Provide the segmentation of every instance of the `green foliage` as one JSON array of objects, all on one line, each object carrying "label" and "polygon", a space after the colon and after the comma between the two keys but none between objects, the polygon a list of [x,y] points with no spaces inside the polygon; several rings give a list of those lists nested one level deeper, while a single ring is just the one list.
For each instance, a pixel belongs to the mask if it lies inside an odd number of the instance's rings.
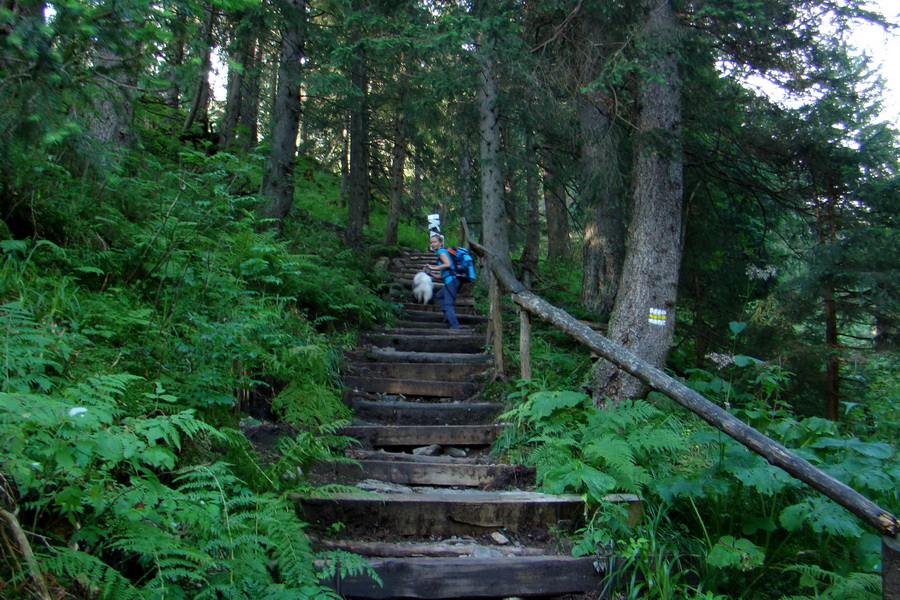
[{"label": "green foliage", "polygon": [[[328,572],[364,572],[368,566],[350,556],[327,555],[319,564],[291,502],[279,495],[287,490],[312,491],[306,477],[313,461],[334,457],[350,440],[334,434],[349,413],[339,398],[337,379],[341,352],[358,325],[384,321],[394,310],[367,287],[378,276],[341,250],[337,234],[322,227],[317,236],[291,241],[255,230],[254,199],[238,189],[256,178],[254,161],[184,152],[178,158],[188,170],[180,170],[151,155],[123,157],[131,176],[111,173],[105,188],[93,188],[62,170],[38,182],[46,202],[34,206],[47,240],[3,239],[0,269],[0,442],[7,450],[0,459],[0,508],[18,514],[44,542],[32,548],[54,594],[116,599],[335,597],[317,583]],[[233,426],[242,411],[263,407],[294,423],[299,433],[263,459]],[[33,584],[18,554],[0,567],[0,594],[11,600],[28,597]],[[0,544],[17,549],[10,530],[0,523]]]},{"label": "green foliage", "polygon": [[679,548],[671,526],[663,512],[657,511],[651,514],[646,523],[636,530],[632,537],[619,540],[608,557],[609,561],[603,589],[609,597],[633,599],[642,598],[665,600],[727,600],[726,596],[708,591],[693,564],[696,557],[690,554],[684,554]]},{"label": "green foliage", "polygon": [[523,401],[500,417],[516,425],[518,433],[506,435],[499,443],[501,448],[521,444],[517,451],[526,453],[525,460],[537,467],[537,477],[543,488],[550,493],[586,493],[590,501],[597,502],[611,491],[641,492],[651,480],[651,473],[644,465],[651,463],[651,457],[659,457],[675,451],[683,442],[679,424],[646,402],[639,400],[623,402],[619,406],[604,410],[594,407],[589,396],[577,392],[540,390],[527,393]]}]

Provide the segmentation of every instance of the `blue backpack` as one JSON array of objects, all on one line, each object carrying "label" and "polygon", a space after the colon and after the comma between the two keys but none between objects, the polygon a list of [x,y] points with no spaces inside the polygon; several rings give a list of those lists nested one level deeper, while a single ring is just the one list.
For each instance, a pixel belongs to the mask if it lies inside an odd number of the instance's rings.
[{"label": "blue backpack", "polygon": [[453,264],[453,275],[459,277],[462,282],[468,281],[474,282],[476,277],[474,261],[470,253],[463,247],[451,247],[447,249]]}]

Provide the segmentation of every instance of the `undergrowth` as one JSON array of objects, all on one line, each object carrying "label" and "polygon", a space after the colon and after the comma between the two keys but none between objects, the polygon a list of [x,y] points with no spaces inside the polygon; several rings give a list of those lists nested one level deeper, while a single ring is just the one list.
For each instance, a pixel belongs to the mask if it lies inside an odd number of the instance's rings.
[{"label": "undergrowth", "polygon": [[[55,167],[54,176],[37,182],[34,230],[28,237],[11,230],[0,245],[0,442],[4,448],[0,464],[0,595],[10,600],[34,597],[155,598],[320,598],[337,596],[319,583],[336,569],[355,574],[368,569],[351,555],[323,555],[312,550],[289,494],[309,494],[315,489],[306,477],[312,462],[338,455],[349,440],[335,433],[348,415],[337,379],[343,349],[352,344],[357,328],[389,323],[397,310],[375,293],[383,274],[343,248],[339,231],[322,216],[308,215],[279,237],[254,219],[256,199],[248,190],[259,178],[258,163],[229,156],[181,152],[178,168],[148,155],[130,157],[123,171],[111,173],[105,188]],[[237,427],[249,411],[259,418],[285,421],[292,431],[264,460]]]},{"label": "undergrowth", "polygon": [[[497,450],[512,459],[534,465],[543,492],[583,494],[589,505],[585,523],[578,531],[573,544],[575,555],[593,555],[608,568],[605,592],[616,598],[800,600],[848,598],[873,600],[880,597],[881,544],[879,535],[842,507],[814,491],[659,393],[603,409],[595,407],[583,384],[590,368],[535,336],[533,364],[542,365],[534,381],[520,381],[505,395],[508,411],[500,418],[512,424],[497,441]],[[900,461],[894,442],[882,434],[897,419],[893,403],[875,398],[862,409],[859,403],[847,403],[845,424],[796,415],[784,397],[792,375],[777,365],[746,356],[736,356],[716,370],[686,369],[686,383],[733,414],[894,514],[900,510]],[[614,499],[623,492],[641,496],[643,516],[639,519]],[[873,388],[889,398],[893,388],[887,383]]]}]

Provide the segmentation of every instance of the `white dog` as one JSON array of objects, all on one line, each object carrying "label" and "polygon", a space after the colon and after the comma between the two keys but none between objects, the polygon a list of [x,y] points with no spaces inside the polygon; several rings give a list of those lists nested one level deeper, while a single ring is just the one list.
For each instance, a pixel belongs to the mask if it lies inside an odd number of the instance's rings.
[{"label": "white dog", "polygon": [[434,284],[430,275],[424,272],[418,272],[413,281],[413,292],[417,301],[423,304],[428,304],[431,300],[434,290]]}]

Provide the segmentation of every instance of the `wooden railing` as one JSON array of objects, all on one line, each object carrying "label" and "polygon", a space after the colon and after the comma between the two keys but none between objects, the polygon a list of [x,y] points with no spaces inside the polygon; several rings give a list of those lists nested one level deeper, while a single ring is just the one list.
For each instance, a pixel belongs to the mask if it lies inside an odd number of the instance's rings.
[{"label": "wooden railing", "polygon": [[664,394],[705,421],[792,476],[822,493],[879,531],[882,536],[883,600],[900,600],[900,520],[858,492],[756,430],[698,393],[576,319],[563,310],[552,305],[528,290],[515,276],[505,262],[493,259],[487,249],[471,239],[467,225],[463,219],[461,240],[471,251],[484,259],[491,303],[491,342],[495,350],[495,363],[502,372],[502,319],[500,308],[501,290],[507,292],[529,324],[520,328],[523,333],[530,332],[530,315],[534,315],[553,325],[595,353],[641,381],[652,389]]}]

